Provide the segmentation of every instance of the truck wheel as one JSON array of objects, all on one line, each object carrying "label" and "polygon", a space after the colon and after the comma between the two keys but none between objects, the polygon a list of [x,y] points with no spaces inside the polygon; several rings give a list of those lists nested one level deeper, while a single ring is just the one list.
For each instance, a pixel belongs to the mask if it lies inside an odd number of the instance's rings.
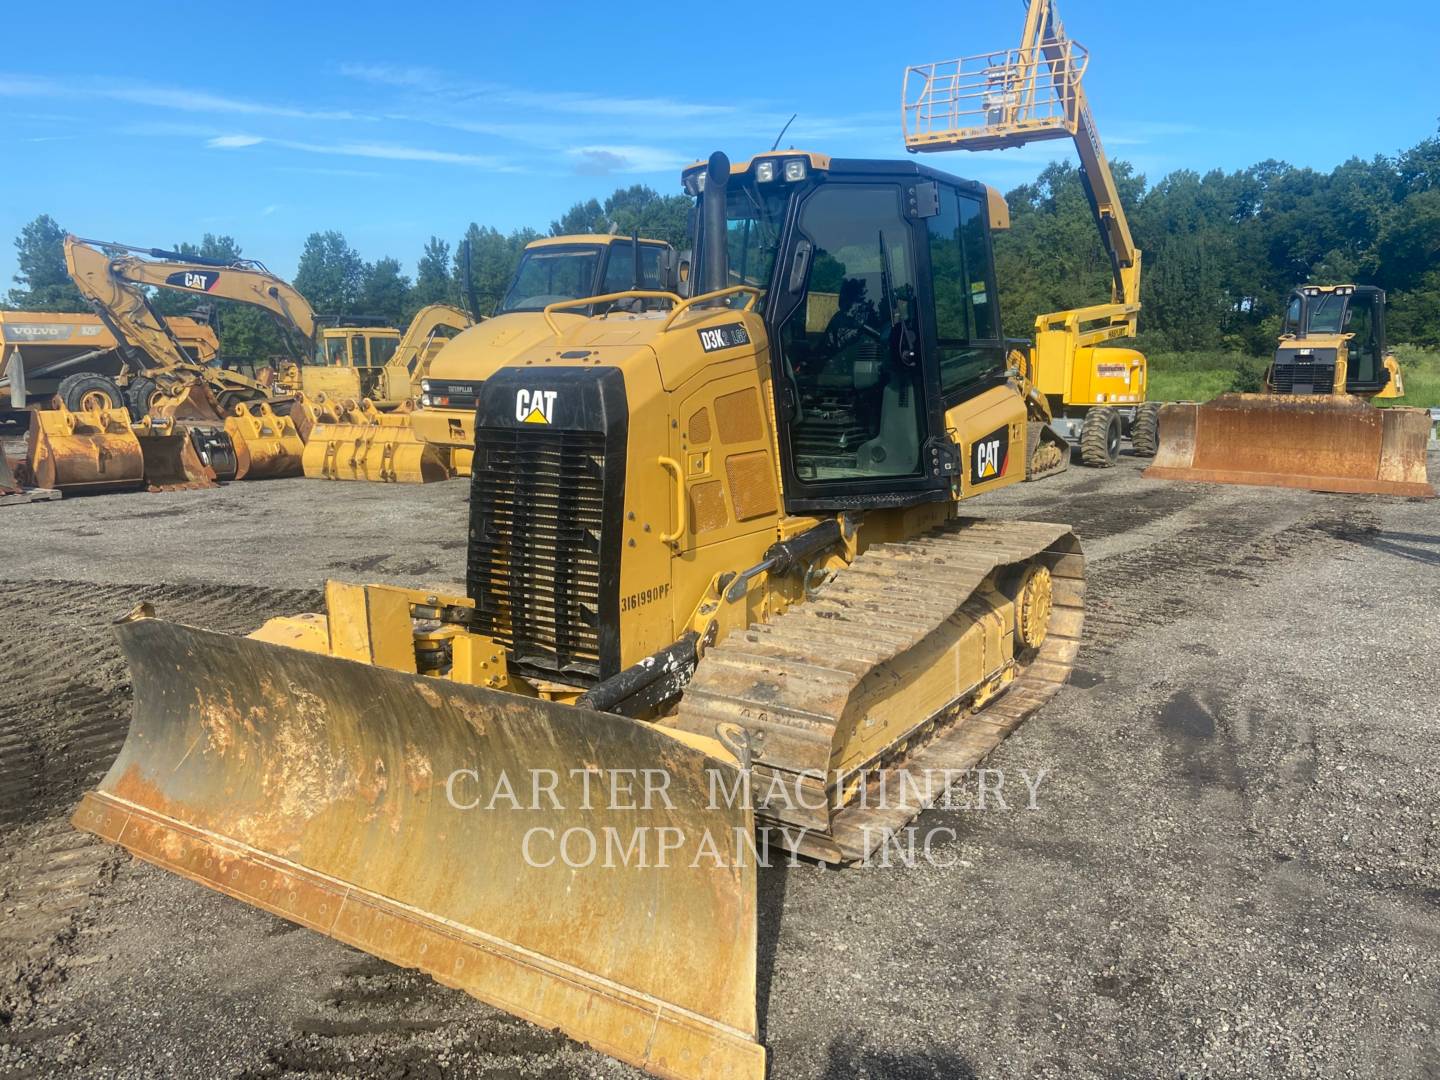
[{"label": "truck wheel", "polygon": [[68,410],[75,411],[100,408],[121,408],[125,406],[125,399],[118,385],[113,379],[101,374],[83,372],[68,376],[60,382],[56,393]]},{"label": "truck wheel", "polygon": [[1159,424],[1160,404],[1153,402],[1145,402],[1138,407],[1131,434],[1132,445],[1136,455],[1148,458],[1154,457],[1158,451],[1159,437]]},{"label": "truck wheel", "polygon": [[135,376],[129,382],[125,391],[129,412],[133,420],[139,421],[149,414],[156,398],[161,393],[156,380],[147,376]]},{"label": "truck wheel", "polygon": [[1086,414],[1082,427],[1080,443],[1082,463],[1087,467],[1098,468],[1110,468],[1118,462],[1122,432],[1121,415],[1114,409],[1107,407],[1091,408]]}]

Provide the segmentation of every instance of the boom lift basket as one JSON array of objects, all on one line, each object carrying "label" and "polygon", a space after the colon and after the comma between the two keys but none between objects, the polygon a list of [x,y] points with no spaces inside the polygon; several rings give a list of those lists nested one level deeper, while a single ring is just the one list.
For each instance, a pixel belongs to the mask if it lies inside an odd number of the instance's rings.
[{"label": "boom lift basket", "polygon": [[1360,399],[1328,396],[1301,397],[1259,394],[1225,394],[1205,404],[1185,403],[1164,405],[1160,415],[1160,445],[1153,465],[1142,475],[1155,479],[1286,487],[1332,492],[1381,494],[1430,498],[1437,494],[1427,480],[1426,457],[1429,417],[1423,409],[1377,408]]},{"label": "boom lift basket", "polygon": [[1080,125],[1078,89],[1089,61],[1088,51],[1075,42],[1065,39],[907,68],[904,81],[903,118],[905,145],[911,150],[950,148],[979,151],[1019,146],[1036,141],[1074,137]]},{"label": "boom lift basket", "polygon": [[113,490],[133,490],[145,487],[145,462],[140,441],[131,428],[126,408],[100,408],[72,412],[56,399],[54,408],[33,410],[27,450],[31,471],[38,486],[73,493]]}]

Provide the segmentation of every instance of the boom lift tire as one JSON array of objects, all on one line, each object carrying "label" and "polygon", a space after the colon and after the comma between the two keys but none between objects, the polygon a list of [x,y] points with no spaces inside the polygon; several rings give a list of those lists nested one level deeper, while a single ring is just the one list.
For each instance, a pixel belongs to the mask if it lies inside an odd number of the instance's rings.
[{"label": "boom lift tire", "polygon": [[125,408],[126,402],[125,397],[116,382],[107,376],[91,372],[81,372],[65,377],[57,387],[57,395],[71,412],[82,412],[88,410]]},{"label": "boom lift tire", "polygon": [[1086,414],[1082,428],[1080,446],[1082,463],[1088,468],[1110,468],[1118,463],[1121,440],[1123,435],[1121,418],[1118,412],[1108,407],[1093,408]]},{"label": "boom lift tire", "polygon": [[1160,404],[1156,402],[1145,402],[1138,407],[1136,417],[1132,427],[1131,436],[1132,448],[1138,457],[1152,458],[1157,454],[1159,443],[1159,426]]}]

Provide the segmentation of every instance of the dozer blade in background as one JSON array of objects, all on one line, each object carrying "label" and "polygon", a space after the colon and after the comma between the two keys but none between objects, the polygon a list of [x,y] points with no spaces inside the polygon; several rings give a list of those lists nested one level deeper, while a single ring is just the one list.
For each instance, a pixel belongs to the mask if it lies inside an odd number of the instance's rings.
[{"label": "dozer blade in background", "polygon": [[215,472],[201,460],[192,443],[188,430],[167,419],[161,420],[148,416],[132,426],[142,451],[146,488],[153,492],[209,488],[218,486]]},{"label": "dozer blade in background", "polygon": [[68,494],[114,490],[134,490],[144,487],[144,464],[141,446],[130,425],[128,411],[123,408],[70,411],[56,400],[57,407],[32,411],[27,450],[30,470],[38,487],[60,490]]},{"label": "dozer blade in background", "polygon": [[1225,394],[1205,404],[1168,404],[1161,409],[1159,449],[1153,465],[1142,475],[1154,479],[1287,487],[1330,492],[1379,494],[1431,498],[1437,494],[1427,479],[1426,458],[1429,418],[1424,409],[1376,408],[1361,399],[1242,394]]},{"label": "dozer blade in background", "polygon": [[225,430],[233,443],[237,464],[235,480],[269,479],[301,476],[304,445],[290,417],[278,415],[267,402],[237,405],[235,414],[225,420]]},{"label": "dozer blade in background", "polygon": [[[736,845],[753,830],[753,812],[714,795],[712,781],[733,785],[736,770],[638,721],[140,617],[116,628],[132,673],[135,713],[117,762],[76,811],[73,823],[172,871],[403,966],[416,968],[525,1019],[561,1030],[603,1052],[667,1078],[762,1080],[765,1054],[756,1040],[756,867]],[[636,772],[633,797],[612,798],[615,770],[665,770],[666,796],[644,799]],[[667,839],[678,845],[661,864],[656,848]],[[718,860],[700,851],[708,835],[718,846]],[[620,850],[645,842],[646,860]]]},{"label": "dozer blade in background", "polygon": [[392,413],[382,413],[368,400],[346,407],[344,419],[338,423],[317,423],[311,429],[304,451],[304,470],[306,477],[393,483],[428,483],[449,479],[452,474],[442,449],[423,441],[414,432],[410,419],[410,408],[403,408]]}]

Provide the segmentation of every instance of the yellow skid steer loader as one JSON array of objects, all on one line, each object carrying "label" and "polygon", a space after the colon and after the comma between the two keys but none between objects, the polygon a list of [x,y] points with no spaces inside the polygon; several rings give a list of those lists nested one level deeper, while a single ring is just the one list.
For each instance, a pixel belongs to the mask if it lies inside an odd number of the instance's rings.
[{"label": "yellow skid steer loader", "polygon": [[1437,493],[1427,480],[1426,454],[1431,422],[1425,409],[1373,407],[1371,400],[1403,397],[1402,372],[1387,346],[1384,331],[1385,293],[1374,286],[1304,286],[1293,293],[1276,355],[1267,373],[1265,394],[1224,394],[1209,402],[1168,404],[1161,410],[1160,447],[1154,463],[1143,475],[1149,478],[1431,498]]},{"label": "yellow skid steer loader", "polygon": [[[840,864],[867,860],[1062,686],[1080,643],[1084,581],[1080,544],[1067,526],[960,518],[959,503],[1025,480],[1034,425],[1048,426],[1044,402],[1009,363],[997,320],[978,321],[967,305],[997,303],[990,235],[1009,221],[998,192],[910,162],[843,160],[785,150],[732,166],[718,153],[683,176],[697,203],[697,296],[638,290],[547,304],[550,337],[493,360],[475,400],[466,595],[328,582],[324,613],[276,619],[244,638],[163,622],[142,605],[117,630],[134,677],[134,718],[119,759],[76,811],[76,824],[174,872],[435,978],[666,1078],[760,1080],[766,1072],[756,1010],[756,876],[769,844]],[[932,275],[934,264],[966,267],[959,275]]]}]

